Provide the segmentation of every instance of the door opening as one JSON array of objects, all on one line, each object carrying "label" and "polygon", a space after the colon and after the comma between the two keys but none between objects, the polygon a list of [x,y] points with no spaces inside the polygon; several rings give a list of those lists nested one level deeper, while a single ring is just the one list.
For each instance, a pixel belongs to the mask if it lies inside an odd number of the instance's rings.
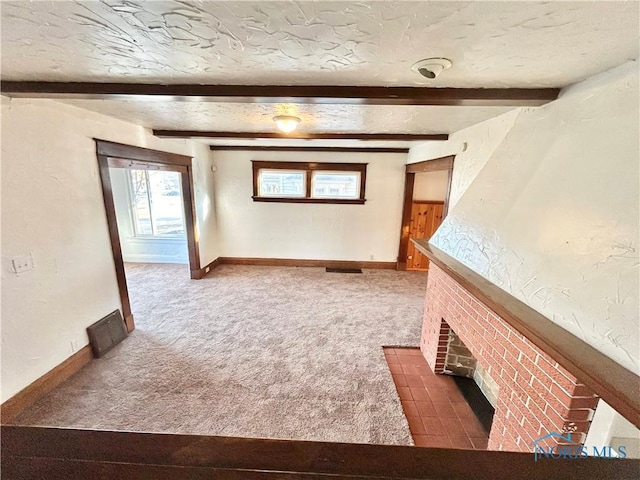
[{"label": "door opening", "polygon": [[428,270],[428,259],[414,248],[410,238],[430,238],[437,229],[447,213],[451,186],[453,166],[455,155],[406,165],[405,182],[405,192],[403,205],[401,235],[397,265],[397,270]]},{"label": "door opening", "polygon": [[[110,142],[96,139],[96,148],[108,226],[124,319],[129,333],[135,328],[127,285],[124,261],[132,258],[144,259],[139,255],[148,255],[156,261],[164,255],[164,260],[171,259],[171,263],[189,263],[190,278],[198,280],[202,276],[198,251],[191,162],[191,157]],[[167,240],[175,240],[176,249],[165,249],[160,253],[152,248],[145,248],[145,254],[135,248],[148,243],[152,239],[159,239],[167,245]],[[138,237],[137,245],[123,245],[122,238]],[[123,207],[121,197],[124,188],[129,189],[128,200]],[[118,215],[121,220],[121,228],[130,227],[128,232],[119,232]]]},{"label": "door opening", "polygon": [[111,181],[124,264],[139,263],[172,263],[189,265],[188,251],[183,204],[183,194],[181,186],[181,175],[180,171],[133,168],[118,168],[109,167]]}]

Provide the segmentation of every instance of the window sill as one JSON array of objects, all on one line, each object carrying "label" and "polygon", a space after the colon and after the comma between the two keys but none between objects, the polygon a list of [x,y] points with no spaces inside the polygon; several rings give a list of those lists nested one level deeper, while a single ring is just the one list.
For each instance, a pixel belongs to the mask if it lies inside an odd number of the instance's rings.
[{"label": "window sill", "polygon": [[166,237],[154,236],[129,236],[128,238],[129,242],[134,243],[145,243],[150,241],[153,242],[169,242],[169,241],[178,243],[186,241],[186,235],[184,236],[170,236]]},{"label": "window sill", "polygon": [[296,203],[319,204],[350,204],[361,205],[365,203],[366,199],[347,199],[313,198],[294,198],[272,197],[266,197],[252,196],[254,202],[288,203]]}]

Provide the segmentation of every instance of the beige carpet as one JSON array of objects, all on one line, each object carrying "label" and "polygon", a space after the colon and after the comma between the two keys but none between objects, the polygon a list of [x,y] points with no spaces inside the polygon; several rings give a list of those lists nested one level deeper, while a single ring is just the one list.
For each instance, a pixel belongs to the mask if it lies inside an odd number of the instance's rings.
[{"label": "beige carpet", "polygon": [[124,342],[101,359],[96,360],[17,418],[15,423],[104,429],[393,444],[411,444],[411,438],[381,346],[418,346],[426,278],[424,273],[367,270],[362,274],[327,273],[319,268],[220,266],[201,281],[189,280],[185,265],[128,264],[127,274],[137,328]]}]

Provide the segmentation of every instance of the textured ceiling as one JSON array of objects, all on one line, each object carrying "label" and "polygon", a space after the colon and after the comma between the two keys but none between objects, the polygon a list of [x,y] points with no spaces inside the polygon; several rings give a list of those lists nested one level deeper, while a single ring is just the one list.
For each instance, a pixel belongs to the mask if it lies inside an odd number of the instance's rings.
[{"label": "textured ceiling", "polygon": [[638,57],[638,2],[452,2],[275,2],[261,1],[221,2],[184,2],[109,0],[104,1],[2,2],[2,73],[4,80],[125,81],[233,84],[418,85],[425,82],[409,68],[417,60],[434,55],[452,58],[455,66],[429,85],[456,87],[530,87],[563,86]]},{"label": "textured ceiling", "polygon": [[274,115],[295,115],[302,119],[298,131],[306,132],[416,133],[450,133],[511,110],[511,107],[471,107],[327,105],[262,104],[136,101],[67,100],[66,103],[151,128],[177,130],[205,130],[270,132],[275,130]]},{"label": "textured ceiling", "polygon": [[337,139],[317,139],[311,140],[293,139],[223,139],[203,138],[194,140],[208,145],[219,146],[223,146],[266,147],[332,147],[355,148],[403,148],[407,149],[419,143],[422,144],[437,143],[433,141],[420,142],[408,141],[366,141]]},{"label": "textured ceiling", "polygon": [[[638,2],[390,2],[276,2],[262,1],[218,2],[107,0],[103,1],[1,2],[2,79],[9,80],[239,84],[428,86],[441,87],[561,87],[638,57]],[[277,114],[294,114],[302,118],[301,132],[419,133],[451,133],[510,110],[502,107],[479,107],[295,105],[104,100],[67,100],[66,103],[155,129],[246,131],[276,131],[271,117]],[[415,61],[432,55],[451,58],[455,65],[431,83],[409,70]]]}]

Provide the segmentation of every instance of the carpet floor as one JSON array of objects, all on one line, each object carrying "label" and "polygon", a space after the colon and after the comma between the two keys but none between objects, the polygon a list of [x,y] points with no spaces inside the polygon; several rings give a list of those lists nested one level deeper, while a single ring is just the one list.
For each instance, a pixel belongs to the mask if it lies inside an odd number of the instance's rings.
[{"label": "carpet floor", "polygon": [[200,281],[189,280],[185,265],[127,264],[127,277],[137,329],[126,340],[102,358],[97,359],[17,417],[13,423],[100,429],[406,445],[412,444],[410,432],[381,346],[418,346],[427,274],[366,269],[363,274],[328,273],[319,268],[265,267],[221,265]]}]

